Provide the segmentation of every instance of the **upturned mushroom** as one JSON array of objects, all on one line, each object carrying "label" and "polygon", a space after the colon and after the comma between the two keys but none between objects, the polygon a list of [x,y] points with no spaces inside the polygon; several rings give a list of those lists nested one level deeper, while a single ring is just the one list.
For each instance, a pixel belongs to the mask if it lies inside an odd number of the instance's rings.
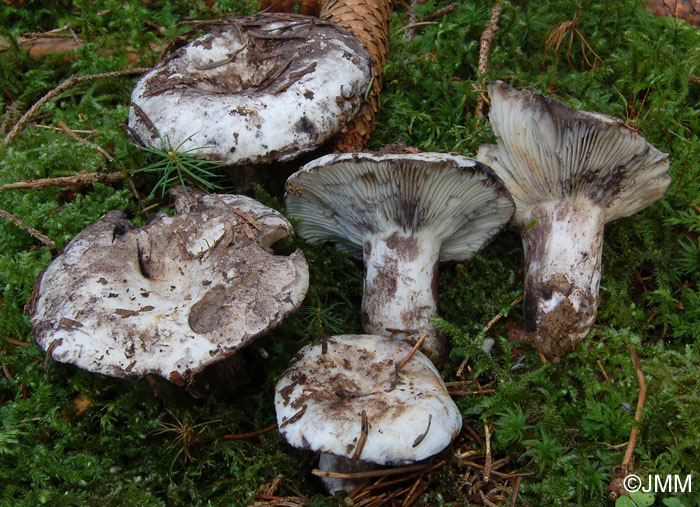
[{"label": "upturned mushroom", "polygon": [[644,138],[625,126],[621,120],[602,114],[572,110],[563,104],[528,90],[519,91],[498,80],[488,87],[491,101],[490,120],[498,144],[481,146],[476,158],[492,167],[512,194],[516,204],[514,220],[522,235],[525,254],[524,314],[527,335],[524,339],[547,356],[557,357],[566,353],[588,334],[596,318],[602,262],[603,227],[606,223],[635,213],[663,197],[670,182],[668,156],[652,146]]},{"label": "upturned mushroom", "polygon": [[[289,444],[295,447],[322,453],[319,465],[322,470],[336,472],[359,471],[387,465],[404,465],[423,460],[440,452],[448,446],[463,424],[460,413],[452,400],[438,372],[426,356],[417,351],[404,365],[400,365],[411,352],[411,347],[404,342],[381,336],[363,335],[339,335],[308,345],[300,350],[276,385],[275,404],[279,429]],[[323,480],[330,493],[357,487],[358,481],[328,477]]]},{"label": "upturned mushroom", "polygon": [[195,156],[218,161],[227,165],[255,164],[288,160],[318,147],[342,129],[359,110],[372,77],[370,56],[358,40],[341,27],[312,17],[289,14],[261,14],[251,17],[231,20],[228,24],[213,27],[211,31],[169,54],[138,82],[132,94],[129,127],[142,144],[168,149],[194,150]]},{"label": "upturned mushroom", "polygon": [[77,235],[50,265],[41,278],[31,323],[37,343],[55,359],[95,372],[125,378],[155,373],[183,386],[208,365],[228,357],[280,323],[285,316],[299,307],[308,287],[308,268],[302,252],[298,250],[289,256],[275,256],[268,249],[274,242],[293,233],[291,225],[282,215],[247,197],[234,195],[207,195],[177,187],[175,193],[175,216],[161,214],[143,228],[135,229],[121,211],[111,211]]},{"label": "upturned mushroom", "polygon": [[365,275],[362,309],[363,327],[366,333],[395,336],[414,344],[424,332],[429,335],[422,349],[434,363],[441,365],[446,358],[446,340],[429,321],[438,311],[436,290],[439,261],[467,260],[492,239],[510,219],[514,210],[513,202],[499,180],[487,166],[462,156],[434,153],[379,155],[367,153],[349,153],[322,157],[306,165],[287,180],[285,201],[288,213],[301,219],[296,231],[307,241],[334,241],[339,248],[364,259]]}]

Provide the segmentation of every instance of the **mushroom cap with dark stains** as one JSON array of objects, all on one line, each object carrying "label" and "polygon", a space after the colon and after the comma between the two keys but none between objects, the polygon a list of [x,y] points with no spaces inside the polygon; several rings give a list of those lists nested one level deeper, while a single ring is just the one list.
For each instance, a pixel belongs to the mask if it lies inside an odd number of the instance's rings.
[{"label": "mushroom cap with dark stains", "polygon": [[586,200],[603,208],[606,223],[635,213],[663,197],[670,183],[668,155],[658,150],[617,118],[597,113],[573,110],[562,103],[528,90],[517,90],[499,80],[489,85],[491,101],[490,119],[498,144],[481,146],[476,158],[489,165],[501,177],[516,202],[515,220],[519,223],[531,207],[540,203],[561,200],[567,198]]},{"label": "mushroom cap with dark stains", "polygon": [[373,236],[389,236],[395,232],[407,235],[423,232],[441,244],[440,261],[466,260],[476,253],[498,233],[510,219],[514,211],[513,201],[499,179],[487,166],[467,157],[442,153],[376,154],[362,152],[328,155],[311,162],[289,177],[286,187],[285,204],[290,215],[301,218],[296,232],[307,241],[334,241],[339,249],[351,252],[361,258],[364,241]]},{"label": "mushroom cap with dark stains", "polygon": [[229,356],[281,322],[284,317],[298,308],[308,288],[308,268],[302,252],[298,250],[289,256],[275,256],[268,249],[274,242],[293,233],[290,223],[277,212],[245,196],[231,195],[204,195],[190,188],[186,192],[179,188],[173,191],[176,201],[175,216],[160,214],[144,228],[134,228],[121,211],[111,211],[77,235],[46,270],[40,282],[35,309],[31,322],[37,343],[59,361],[73,364],[85,369],[118,377],[138,376],[155,373],[181,384],[208,365]]},{"label": "mushroom cap with dark stains", "polygon": [[129,126],[143,144],[165,149],[191,150],[191,156],[215,160],[228,165],[288,160],[319,146],[341,130],[359,110],[371,80],[371,59],[359,41],[341,27],[315,18],[290,14],[260,15],[231,20],[229,24],[216,26],[208,33],[171,53],[139,81],[132,94]]},{"label": "mushroom cap with dark stains", "polygon": [[293,447],[387,465],[406,464],[424,459],[443,450],[461,427],[462,419],[438,372],[427,357],[418,351],[397,373],[397,366],[411,352],[411,346],[399,340],[373,335],[338,335],[302,348],[277,384],[275,400],[279,430]]}]

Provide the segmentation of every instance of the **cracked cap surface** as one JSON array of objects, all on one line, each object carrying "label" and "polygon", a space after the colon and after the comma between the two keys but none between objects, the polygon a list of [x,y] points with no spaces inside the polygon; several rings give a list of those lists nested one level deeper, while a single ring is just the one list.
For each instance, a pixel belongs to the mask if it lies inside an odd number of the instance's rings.
[{"label": "cracked cap surface", "polygon": [[135,229],[121,211],[111,211],[77,235],[43,273],[31,324],[38,344],[56,359],[91,371],[119,377],[139,376],[154,373],[181,384],[208,365],[229,356],[281,322],[285,316],[298,308],[308,288],[308,268],[302,252],[298,250],[288,257],[271,255],[268,247],[279,239],[293,234],[291,226],[279,213],[247,197],[234,195],[205,195],[190,189],[174,189],[177,213],[173,216],[160,215],[143,228]]}]

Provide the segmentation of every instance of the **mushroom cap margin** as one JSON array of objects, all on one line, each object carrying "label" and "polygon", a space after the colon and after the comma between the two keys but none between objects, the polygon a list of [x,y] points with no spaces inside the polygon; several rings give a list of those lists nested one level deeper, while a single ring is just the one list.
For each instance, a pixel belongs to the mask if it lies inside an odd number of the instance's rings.
[{"label": "mushroom cap margin", "polygon": [[487,166],[464,156],[440,153],[396,154],[381,155],[363,152],[326,155],[309,163],[287,179],[285,202],[289,215],[301,218],[296,232],[307,241],[334,241],[337,247],[361,259],[364,241],[373,235],[410,234],[420,233],[431,235],[441,244],[440,261],[465,260],[484,247],[509,221],[514,211],[513,201],[497,175]]},{"label": "mushroom cap margin", "polygon": [[529,208],[539,203],[566,199],[587,200],[603,208],[606,223],[634,214],[664,196],[671,180],[667,173],[669,166],[668,155],[655,148],[641,136],[629,128],[619,119],[599,113],[573,110],[564,104],[529,90],[517,90],[501,81],[495,81],[488,86],[491,99],[490,121],[497,139],[497,145],[481,145],[476,158],[491,167],[501,177],[516,202],[515,220],[522,225]]}]

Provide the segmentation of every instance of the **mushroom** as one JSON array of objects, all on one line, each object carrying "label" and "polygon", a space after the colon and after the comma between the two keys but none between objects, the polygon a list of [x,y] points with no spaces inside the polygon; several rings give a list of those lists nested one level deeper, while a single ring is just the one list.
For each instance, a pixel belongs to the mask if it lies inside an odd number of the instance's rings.
[{"label": "mushroom", "polygon": [[[426,356],[418,351],[406,362],[401,361],[412,352],[408,344],[388,337],[367,335],[338,335],[306,346],[298,352],[276,385],[275,404],[279,430],[291,446],[321,453],[320,469],[337,471],[359,471],[387,465],[404,465],[423,460],[440,452],[450,443],[462,426],[461,414],[452,400],[437,370]],[[356,487],[359,483],[331,478],[323,481],[331,493]]]},{"label": "mushroom", "polygon": [[398,336],[413,344],[422,334],[429,333],[422,350],[440,366],[446,358],[446,344],[444,338],[429,321],[437,312],[437,278],[439,261],[467,260],[494,237],[510,219],[514,210],[513,202],[497,178],[489,168],[471,159],[456,155],[433,153],[379,155],[367,153],[349,153],[322,157],[306,165],[288,178],[285,202],[289,214],[301,218],[297,231],[302,238],[311,241],[333,240],[338,248],[363,258],[366,270],[362,306],[362,320],[365,333]]},{"label": "mushroom", "polygon": [[527,341],[547,356],[560,357],[586,336],[594,323],[598,304],[604,224],[635,213],[663,197],[670,182],[668,156],[652,146],[642,137],[624,125],[623,121],[602,114],[572,110],[563,104],[527,90],[518,91],[499,80],[488,87],[491,100],[490,119],[498,144],[481,146],[476,158],[490,166],[501,177],[516,202],[514,221],[522,234],[526,264],[524,308]]},{"label": "mushroom", "polygon": [[171,53],[140,80],[133,91],[129,122],[130,129],[142,144],[152,144],[164,149],[195,150],[193,155],[231,165],[288,160],[319,146],[341,130],[358,111],[371,80],[371,61],[368,53],[358,40],[341,27],[312,17],[289,14],[261,14],[251,17],[232,20]]},{"label": "mushroom", "polygon": [[123,378],[155,373],[183,386],[208,365],[228,357],[280,323],[285,316],[299,308],[308,286],[308,269],[303,253],[298,250],[287,257],[273,255],[268,248],[278,240],[293,234],[290,223],[277,212],[245,196],[229,195],[205,195],[190,189],[172,189],[175,197],[175,216],[160,214],[144,228],[135,229],[121,211],[111,211],[77,235],[45,271],[38,287],[38,294],[31,322],[37,343],[55,359],[92,371]]}]

